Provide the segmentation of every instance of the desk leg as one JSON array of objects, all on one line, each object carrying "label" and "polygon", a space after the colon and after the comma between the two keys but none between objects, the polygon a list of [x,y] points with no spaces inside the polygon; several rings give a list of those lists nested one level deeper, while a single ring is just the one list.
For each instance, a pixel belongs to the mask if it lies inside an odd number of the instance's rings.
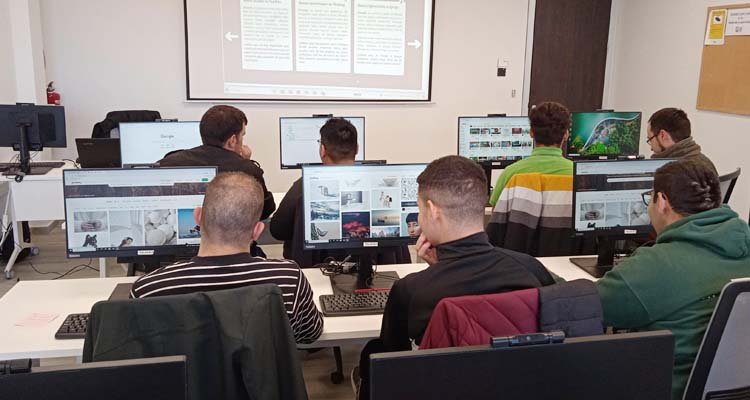
[{"label": "desk leg", "polygon": [[99,257],[99,266],[100,278],[105,278],[107,277],[106,270],[106,258],[101,257],[100,259]]},{"label": "desk leg", "polygon": [[[22,241],[19,237],[20,233],[19,231],[20,225],[13,220],[13,235],[12,239],[14,243],[13,251],[6,265],[4,270],[6,279],[11,279],[13,276],[12,269],[16,260],[20,253],[23,248]],[[6,237],[5,240],[10,240],[10,237]]]}]

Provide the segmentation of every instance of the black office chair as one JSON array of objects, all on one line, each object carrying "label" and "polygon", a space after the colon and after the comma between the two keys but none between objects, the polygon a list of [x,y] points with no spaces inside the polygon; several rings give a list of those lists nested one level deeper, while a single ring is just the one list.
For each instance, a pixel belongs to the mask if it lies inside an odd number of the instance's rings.
[{"label": "black office chair", "polygon": [[727,174],[719,176],[719,181],[723,200],[723,204],[728,204],[729,200],[735,185],[741,172],[741,168],[737,168],[734,172]]},{"label": "black office chair", "polygon": [[750,334],[750,277],[729,282],[723,289],[705,334],[689,379],[683,399],[688,400],[732,399],[737,400],[750,398],[750,351],[746,341]]},{"label": "black office chair", "polygon": [[140,110],[125,110],[123,111],[114,111],[108,112],[104,120],[95,124],[92,131],[92,138],[110,138],[112,130],[118,128],[120,122],[152,122],[162,118],[158,111]]}]

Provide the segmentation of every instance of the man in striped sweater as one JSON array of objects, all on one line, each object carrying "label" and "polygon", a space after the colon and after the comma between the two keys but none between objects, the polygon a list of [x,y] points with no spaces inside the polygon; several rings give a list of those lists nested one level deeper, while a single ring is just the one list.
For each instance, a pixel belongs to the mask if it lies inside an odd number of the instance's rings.
[{"label": "man in striped sweater", "polygon": [[135,298],[181,294],[234,288],[249,285],[271,283],[278,285],[282,292],[291,328],[298,343],[311,343],[321,335],[323,324],[322,318],[313,301],[313,294],[309,283],[296,263],[288,260],[273,260],[251,256],[248,251],[251,243],[259,237],[265,226],[259,220],[263,205],[263,190],[259,182],[246,174],[234,172],[218,174],[207,187],[202,208],[195,209],[195,219],[201,228],[201,241],[198,255],[187,262],[182,262],[161,268],[139,278],[133,285],[131,296]]}]

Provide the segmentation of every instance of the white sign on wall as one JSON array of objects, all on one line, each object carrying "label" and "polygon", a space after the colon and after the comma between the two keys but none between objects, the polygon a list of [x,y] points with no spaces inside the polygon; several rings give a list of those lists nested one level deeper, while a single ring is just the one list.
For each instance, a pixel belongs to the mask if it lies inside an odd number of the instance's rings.
[{"label": "white sign on wall", "polygon": [[750,35],[750,8],[741,8],[739,9],[729,9],[728,12],[725,30],[725,36],[746,35]]}]

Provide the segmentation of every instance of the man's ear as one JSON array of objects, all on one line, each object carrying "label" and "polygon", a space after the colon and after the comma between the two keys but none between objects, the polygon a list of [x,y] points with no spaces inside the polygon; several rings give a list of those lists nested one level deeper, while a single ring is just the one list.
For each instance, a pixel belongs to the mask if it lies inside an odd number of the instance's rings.
[{"label": "man's ear", "polygon": [[194,219],[197,225],[200,226],[201,222],[202,214],[202,207],[196,207],[193,212]]},{"label": "man's ear", "polygon": [[563,139],[561,143],[561,146],[563,146],[568,142],[569,136],[569,130],[566,130],[563,136]]},{"label": "man's ear", "polygon": [[530,137],[533,139],[535,135],[534,130],[530,128],[529,133]]},{"label": "man's ear", "polygon": [[657,192],[656,197],[657,195],[656,201],[657,199],[657,211],[661,214],[667,214],[672,208],[667,197],[661,192]]},{"label": "man's ear", "polygon": [[428,207],[428,214],[430,218],[430,219],[435,220],[441,217],[442,215],[442,211],[435,203],[428,199],[426,203]]},{"label": "man's ear", "polygon": [[324,145],[321,143],[319,147],[319,154],[321,161],[324,161],[326,156],[327,156],[326,150]]},{"label": "man's ear", "polygon": [[238,141],[238,134],[232,134],[224,143],[224,147],[227,148],[231,149],[235,147]]},{"label": "man's ear", "polygon": [[253,229],[253,235],[252,237],[254,241],[258,241],[257,240],[261,235],[265,227],[265,225],[263,222],[259,221],[259,223],[258,221]]}]

